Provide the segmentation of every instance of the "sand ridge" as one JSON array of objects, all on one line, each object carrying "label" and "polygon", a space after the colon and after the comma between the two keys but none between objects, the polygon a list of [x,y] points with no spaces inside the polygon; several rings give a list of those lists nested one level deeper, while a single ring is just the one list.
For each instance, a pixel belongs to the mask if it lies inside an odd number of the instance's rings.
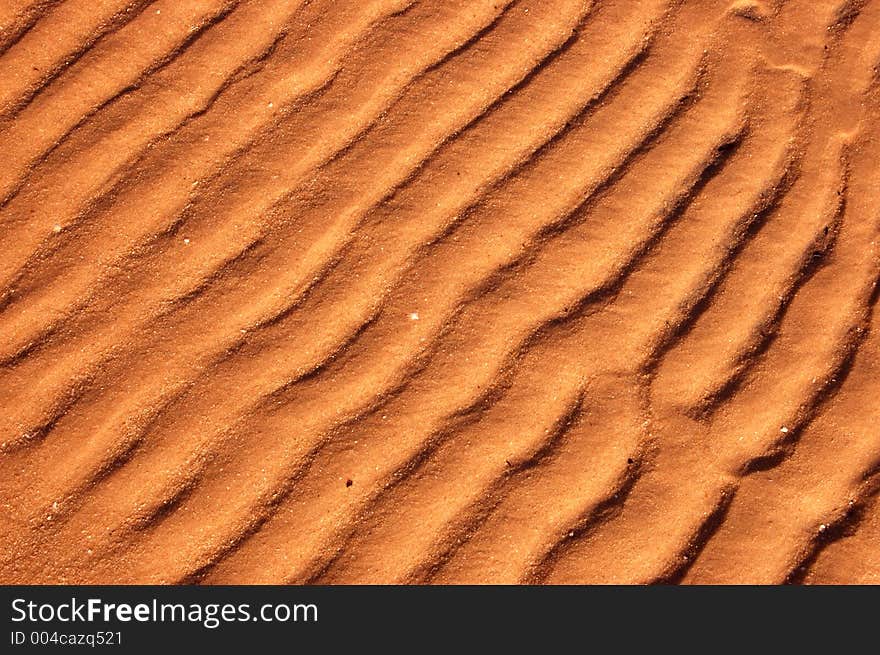
[{"label": "sand ridge", "polygon": [[874,1],[586,0],[156,1],[7,0],[0,8],[0,445],[0,577],[4,582],[155,583],[687,583],[878,582],[880,331],[875,310],[880,269],[880,3]]}]

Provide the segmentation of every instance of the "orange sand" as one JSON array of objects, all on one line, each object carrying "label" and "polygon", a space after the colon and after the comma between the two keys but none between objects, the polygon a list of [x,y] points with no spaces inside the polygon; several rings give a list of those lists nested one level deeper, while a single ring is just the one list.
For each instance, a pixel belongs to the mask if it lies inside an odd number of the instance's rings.
[{"label": "orange sand", "polygon": [[880,259],[880,0],[515,0],[0,0],[0,583],[605,583],[880,583],[880,316],[876,310]]}]

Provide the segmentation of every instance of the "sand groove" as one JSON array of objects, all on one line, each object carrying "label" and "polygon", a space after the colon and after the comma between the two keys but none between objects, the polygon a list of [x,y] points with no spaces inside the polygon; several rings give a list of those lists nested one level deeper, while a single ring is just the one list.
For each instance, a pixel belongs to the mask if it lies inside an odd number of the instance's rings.
[{"label": "sand groove", "polygon": [[0,491],[4,582],[501,582],[877,582],[880,353],[876,305],[880,275],[880,2],[481,0],[264,1],[10,0],[0,10],[0,394]]}]

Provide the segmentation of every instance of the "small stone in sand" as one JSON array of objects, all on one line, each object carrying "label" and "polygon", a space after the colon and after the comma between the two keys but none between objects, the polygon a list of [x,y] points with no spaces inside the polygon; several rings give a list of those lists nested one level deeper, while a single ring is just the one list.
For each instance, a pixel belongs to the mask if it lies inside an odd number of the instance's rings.
[{"label": "small stone in sand", "polygon": [[59,225],[57,224],[53,226],[53,232],[56,233],[56,234],[61,232],[62,231],[62,227]]},{"label": "small stone in sand", "polygon": [[188,238],[184,238],[183,240],[184,244],[188,244],[187,245],[190,243],[190,239]]},{"label": "small stone in sand", "polygon": [[419,314],[414,312],[409,314],[409,318],[414,321],[419,320]]},{"label": "small stone in sand", "polygon": [[783,433],[788,433],[788,431],[789,431],[787,427],[784,426],[779,430]]}]

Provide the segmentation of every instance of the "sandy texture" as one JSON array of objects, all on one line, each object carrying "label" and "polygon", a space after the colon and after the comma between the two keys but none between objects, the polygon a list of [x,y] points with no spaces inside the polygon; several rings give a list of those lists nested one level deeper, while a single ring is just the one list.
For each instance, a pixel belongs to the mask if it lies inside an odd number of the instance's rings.
[{"label": "sandy texture", "polygon": [[876,309],[880,251],[880,1],[542,0],[0,0],[0,583],[326,583],[375,582],[581,583],[880,582],[880,317]]}]

